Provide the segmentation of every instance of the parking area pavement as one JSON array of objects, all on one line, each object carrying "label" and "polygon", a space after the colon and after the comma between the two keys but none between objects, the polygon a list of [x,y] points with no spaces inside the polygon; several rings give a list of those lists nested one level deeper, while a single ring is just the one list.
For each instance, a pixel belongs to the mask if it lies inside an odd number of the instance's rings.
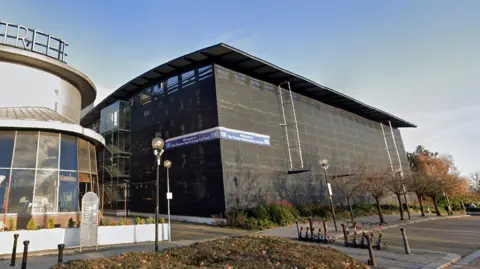
[{"label": "parking area pavement", "polygon": [[[442,252],[453,253],[463,257],[472,253],[480,249],[480,216],[471,216],[471,217],[448,219],[435,220],[426,222],[416,223],[404,226],[411,249],[428,250]],[[388,229],[383,231],[384,238],[388,241],[390,246],[403,247],[403,243],[400,228],[401,227]]]}]

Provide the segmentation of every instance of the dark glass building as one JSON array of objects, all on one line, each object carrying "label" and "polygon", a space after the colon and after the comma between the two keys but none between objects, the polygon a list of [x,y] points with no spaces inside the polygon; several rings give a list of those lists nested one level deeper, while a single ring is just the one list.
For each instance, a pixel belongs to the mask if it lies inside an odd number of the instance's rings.
[{"label": "dark glass building", "polygon": [[[84,116],[81,120],[82,125],[96,130],[106,138],[105,149],[99,155],[99,177],[105,191],[105,211],[122,212],[126,206],[131,213],[154,213],[154,194],[155,166],[151,140],[157,136],[166,140],[165,158],[173,162],[170,174],[173,198],[172,215],[210,217],[236,208],[285,199],[293,203],[326,202],[327,196],[323,170],[318,161],[325,158],[329,160],[328,175],[354,174],[358,160],[365,160],[369,166],[401,168],[408,165],[399,127],[416,127],[410,123],[227,45],[219,44],[186,55],[159,66],[141,75],[122,86]],[[166,169],[161,167],[160,197],[166,197]],[[166,200],[161,198],[161,211],[166,212]]]}]

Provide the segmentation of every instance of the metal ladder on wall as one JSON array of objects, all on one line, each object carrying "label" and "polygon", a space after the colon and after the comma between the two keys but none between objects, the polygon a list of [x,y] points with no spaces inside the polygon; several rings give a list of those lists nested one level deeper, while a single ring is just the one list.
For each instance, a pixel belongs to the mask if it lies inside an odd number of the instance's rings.
[{"label": "metal ladder on wall", "polygon": [[[280,125],[284,128],[285,134],[286,143],[288,155],[289,167],[289,173],[293,173],[304,172],[304,164],[299,133],[297,120],[292,91],[291,89],[289,81],[278,84],[278,92],[280,99],[283,121]],[[298,148],[299,159],[300,163],[300,168],[294,168],[292,158],[292,148],[296,148],[294,147]],[[289,123],[287,120],[285,109],[285,105],[289,105],[290,103],[292,111],[293,122]],[[288,94],[290,101],[285,102],[283,96],[283,91],[287,91],[287,90],[282,90],[282,84],[287,84],[288,87]],[[289,128],[294,128],[296,136],[296,143],[291,143],[289,136]]]},{"label": "metal ladder on wall", "polygon": [[[403,174],[403,169],[400,156],[395,138],[395,136],[392,125],[391,126],[391,121],[388,121],[388,126],[390,129],[390,134],[386,133],[384,125],[381,121],[380,123],[385,144],[385,149],[387,153],[389,161],[389,162],[393,175],[395,175],[396,171],[401,171],[399,172]],[[392,160],[391,151],[395,150],[396,155],[398,163],[397,164],[398,166],[395,170],[394,165],[394,164]],[[387,137],[389,136],[391,139],[393,144],[393,148],[389,147]]]}]

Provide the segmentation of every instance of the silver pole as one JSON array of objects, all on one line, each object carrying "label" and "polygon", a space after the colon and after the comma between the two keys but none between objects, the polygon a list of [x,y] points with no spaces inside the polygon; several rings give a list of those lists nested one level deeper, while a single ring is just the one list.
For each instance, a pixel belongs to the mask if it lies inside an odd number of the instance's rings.
[{"label": "silver pole", "polygon": [[[170,205],[170,199],[167,199],[168,213],[168,223],[169,227],[168,228],[168,232],[169,242],[171,242],[171,228]],[[167,168],[167,193],[170,193],[169,180],[169,168]]]}]

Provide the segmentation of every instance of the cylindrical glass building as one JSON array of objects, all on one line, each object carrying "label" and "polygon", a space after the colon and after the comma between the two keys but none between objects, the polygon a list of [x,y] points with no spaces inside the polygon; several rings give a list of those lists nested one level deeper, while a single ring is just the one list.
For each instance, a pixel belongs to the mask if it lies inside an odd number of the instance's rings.
[{"label": "cylindrical glass building", "polygon": [[[95,86],[85,75],[63,62],[63,55],[56,57],[52,56],[53,48],[47,49],[45,54],[34,50],[30,42],[22,47],[14,39],[0,30],[0,47],[0,89],[5,93],[0,101],[0,220],[8,227],[13,222],[16,229],[23,229],[31,218],[42,227],[46,219],[54,219],[56,225],[66,226],[70,218],[77,223],[81,208],[81,197],[88,191],[98,192],[98,184],[96,146],[104,146],[104,139],[100,134],[79,125],[81,110],[93,103],[96,96]],[[9,24],[9,33],[13,33],[17,26]],[[42,45],[34,40],[37,47]]]}]

